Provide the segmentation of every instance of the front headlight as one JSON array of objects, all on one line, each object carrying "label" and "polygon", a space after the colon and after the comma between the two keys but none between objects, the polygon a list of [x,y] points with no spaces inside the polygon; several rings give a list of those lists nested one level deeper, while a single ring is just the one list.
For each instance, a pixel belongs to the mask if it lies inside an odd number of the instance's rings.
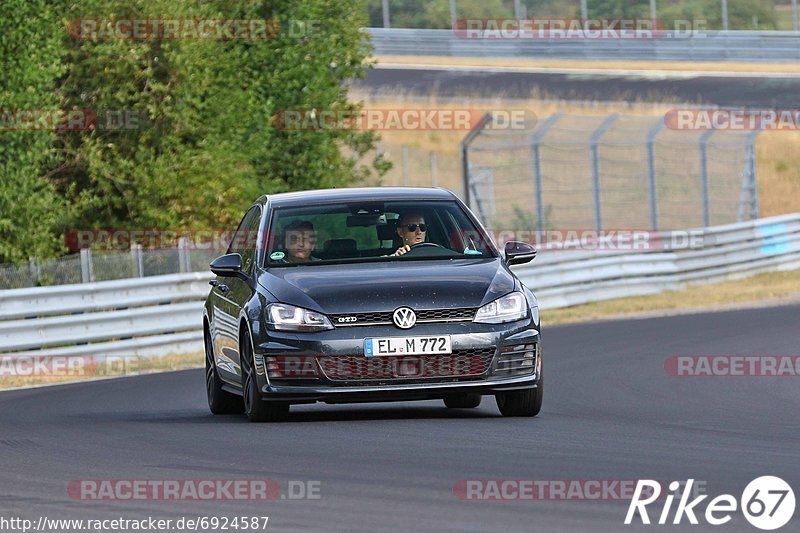
[{"label": "front headlight", "polygon": [[274,303],[267,306],[267,310],[268,324],[271,324],[276,330],[295,331],[315,331],[333,329],[332,325],[326,316],[320,313],[306,309],[286,304]]},{"label": "front headlight", "polygon": [[509,294],[482,306],[477,312],[472,322],[495,324],[520,320],[526,318],[528,314],[528,309],[527,302],[523,294],[519,292],[514,292]]}]

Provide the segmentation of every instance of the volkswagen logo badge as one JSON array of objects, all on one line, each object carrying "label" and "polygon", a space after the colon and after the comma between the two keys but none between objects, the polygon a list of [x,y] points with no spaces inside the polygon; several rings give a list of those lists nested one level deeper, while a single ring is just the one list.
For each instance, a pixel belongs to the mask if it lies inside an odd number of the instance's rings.
[{"label": "volkswagen logo badge", "polygon": [[393,320],[396,326],[402,329],[410,329],[416,324],[416,315],[412,309],[407,307],[400,307],[393,312]]}]

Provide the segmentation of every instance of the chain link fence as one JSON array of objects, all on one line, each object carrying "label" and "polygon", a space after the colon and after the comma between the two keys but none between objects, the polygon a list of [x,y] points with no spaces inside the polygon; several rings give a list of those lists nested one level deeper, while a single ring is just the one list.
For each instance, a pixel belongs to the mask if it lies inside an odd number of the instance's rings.
[{"label": "chain link fence", "polygon": [[223,253],[218,250],[199,250],[183,248],[144,251],[140,248],[135,247],[129,251],[92,252],[87,249],[78,254],[52,260],[40,262],[31,261],[24,266],[0,265],[0,290],[31,287],[83,283],[191,272],[208,271],[208,265],[215,258]]},{"label": "chain link fence", "polygon": [[535,127],[525,131],[483,130],[474,132],[464,142],[463,190],[465,199],[486,224],[495,228],[539,229],[572,228],[612,229],[616,228],[666,230],[726,224],[759,217],[754,144],[758,131],[681,131],[665,129],[663,117],[628,116],[617,114],[602,116],[570,115],[557,113],[537,123]]}]

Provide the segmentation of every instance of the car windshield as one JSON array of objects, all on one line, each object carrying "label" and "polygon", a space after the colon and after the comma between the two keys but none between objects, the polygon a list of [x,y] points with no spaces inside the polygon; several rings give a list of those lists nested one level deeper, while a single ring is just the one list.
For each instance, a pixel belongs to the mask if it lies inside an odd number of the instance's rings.
[{"label": "car windshield", "polygon": [[440,259],[455,259],[497,257],[496,252],[486,233],[473,223],[458,203],[453,201],[371,202],[360,201],[312,206],[278,208],[274,209],[266,257],[267,267],[353,262]]}]

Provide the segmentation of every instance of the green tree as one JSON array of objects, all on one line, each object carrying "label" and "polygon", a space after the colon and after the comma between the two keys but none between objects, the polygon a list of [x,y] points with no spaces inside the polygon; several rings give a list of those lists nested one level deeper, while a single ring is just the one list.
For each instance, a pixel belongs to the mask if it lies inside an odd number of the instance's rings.
[{"label": "green tree", "polygon": [[50,257],[63,248],[53,232],[61,212],[61,206],[48,182],[42,177],[43,169],[53,155],[51,149],[55,133],[51,130],[19,130],[18,111],[40,111],[54,116],[58,108],[58,97],[54,94],[55,80],[62,71],[60,30],[56,16],[46,0],[4,0],[0,5],[0,55],[3,59],[4,68],[0,81],[0,191],[0,262],[22,263],[30,257]]},{"label": "green tree", "polygon": [[384,171],[381,160],[362,167],[356,163],[373,145],[375,134],[355,131],[291,132],[277,130],[272,117],[282,109],[349,109],[345,80],[364,74],[363,62],[369,51],[366,35],[358,31],[363,17],[354,0],[337,1],[309,0],[299,3],[279,0],[211,2],[196,0],[88,0],[69,12],[68,19],[87,18],[201,18],[224,19],[264,18],[282,21],[281,31],[268,40],[137,40],[93,38],[68,39],[67,71],[61,87],[68,107],[129,112],[140,119],[137,127],[119,130],[98,129],[81,133],[65,132],[58,138],[63,159],[52,171],[53,181],[72,206],[72,227],[228,227],[236,224],[244,208],[260,194],[347,185],[371,173]]}]

